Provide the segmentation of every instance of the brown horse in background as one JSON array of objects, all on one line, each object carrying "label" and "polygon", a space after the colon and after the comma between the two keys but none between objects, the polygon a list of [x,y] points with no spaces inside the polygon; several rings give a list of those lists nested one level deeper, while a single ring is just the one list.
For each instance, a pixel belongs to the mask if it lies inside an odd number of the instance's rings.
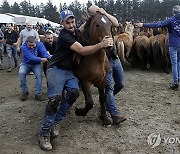
[{"label": "brown horse in background", "polygon": [[137,54],[138,59],[141,64],[142,70],[146,69],[145,68],[149,69],[150,68],[151,56],[151,46],[149,38],[146,36],[137,36],[134,41],[133,46],[133,51],[135,54],[136,56]]},{"label": "brown horse in background", "polygon": [[128,61],[129,56],[132,48],[133,42],[133,35],[134,27],[131,22],[126,22],[124,26],[125,26],[124,29],[124,33],[118,34],[120,35],[115,36],[115,43],[117,44],[118,54],[123,64],[123,65],[130,66],[129,62]]},{"label": "brown horse in background", "polygon": [[[101,49],[95,53],[91,55],[85,56],[81,56],[80,60],[78,60],[79,62],[75,68],[74,72],[78,79],[84,95],[85,97],[85,107],[83,108],[76,108],[75,113],[79,116],[86,116],[89,110],[93,109],[93,101],[91,92],[90,88],[92,84],[96,87],[98,88],[99,94],[99,99],[101,107],[101,114],[100,116],[103,123],[103,125],[110,125],[111,123],[106,114],[106,107],[105,109],[106,102],[105,87],[107,76],[107,74],[110,68],[109,61],[106,55],[105,49]],[[84,31],[82,32],[79,31],[80,34],[77,34],[80,36],[82,45],[86,46],[95,44],[101,42],[105,35],[106,36],[112,37],[111,34],[111,28],[112,24],[111,23],[106,16],[99,13],[96,14],[96,15],[88,19],[84,28]]]},{"label": "brown horse in background", "polygon": [[163,34],[159,34],[155,36],[154,37],[154,38],[152,42],[152,48],[153,54],[154,64],[156,69],[163,69],[164,72],[169,73],[169,63],[167,42],[167,36]]}]

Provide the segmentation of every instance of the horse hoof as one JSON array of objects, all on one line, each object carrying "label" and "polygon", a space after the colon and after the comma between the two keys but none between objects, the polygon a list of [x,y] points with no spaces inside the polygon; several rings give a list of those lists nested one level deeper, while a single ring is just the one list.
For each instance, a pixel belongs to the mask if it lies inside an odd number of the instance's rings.
[{"label": "horse hoof", "polygon": [[84,109],[75,108],[75,114],[78,116],[86,116],[87,112],[86,113]]}]

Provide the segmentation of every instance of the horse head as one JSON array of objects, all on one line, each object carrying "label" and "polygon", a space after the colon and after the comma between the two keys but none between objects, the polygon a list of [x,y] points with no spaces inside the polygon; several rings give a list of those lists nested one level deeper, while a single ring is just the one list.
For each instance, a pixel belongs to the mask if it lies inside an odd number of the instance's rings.
[{"label": "horse head", "polygon": [[101,42],[105,35],[106,36],[112,37],[111,30],[112,23],[109,20],[106,16],[98,12],[93,16],[91,17],[87,20],[86,25],[84,29],[84,39],[85,39],[87,43],[86,45],[90,45],[95,44]]}]

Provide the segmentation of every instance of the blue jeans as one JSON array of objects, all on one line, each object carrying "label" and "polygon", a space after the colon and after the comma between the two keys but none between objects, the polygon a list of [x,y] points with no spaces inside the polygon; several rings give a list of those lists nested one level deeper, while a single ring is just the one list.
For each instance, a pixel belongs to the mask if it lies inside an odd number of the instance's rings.
[{"label": "blue jeans", "polygon": [[3,61],[4,51],[4,47],[3,43],[0,43],[0,65],[1,69],[3,65]]},{"label": "blue jeans", "polygon": [[42,69],[41,64],[30,65],[23,63],[20,64],[19,73],[20,88],[21,87],[23,93],[27,92],[28,90],[26,83],[26,76],[29,72],[33,71],[31,72],[34,72],[35,76],[35,81],[36,79],[35,86],[35,95],[40,95],[42,92]]},{"label": "blue jeans", "polygon": [[169,47],[169,51],[171,62],[172,75],[173,79],[173,84],[179,84],[180,80],[180,47]]},{"label": "blue jeans", "polygon": [[[47,136],[49,135],[51,130],[54,125],[55,124],[60,122],[66,115],[68,110],[76,100],[78,96],[78,94],[77,93],[72,94],[72,89],[76,91],[76,92],[79,90],[79,86],[77,78],[74,75],[72,71],[60,69],[56,67],[52,67],[54,68],[49,68],[46,73],[47,73],[48,91],[48,98],[49,100],[46,106],[45,112],[43,117],[42,122],[40,126],[40,135],[43,136]],[[59,97],[57,96],[62,96],[62,94],[65,89],[67,92],[66,96],[60,104],[59,106],[60,99],[56,99]],[[54,109],[53,113],[48,113],[48,110],[53,108],[55,108]],[[52,99],[53,97],[54,99],[54,100]]]},{"label": "blue jeans", "polygon": [[112,116],[116,116],[118,113],[117,105],[115,99],[115,97],[114,96],[124,87],[125,83],[124,78],[124,74],[122,65],[120,59],[117,59],[113,60],[111,59],[109,60],[110,64],[110,71],[108,72],[106,86],[105,85],[105,90],[107,98],[107,106],[109,111],[111,115]]},{"label": "blue jeans", "polygon": [[12,68],[12,58],[14,58],[15,65],[17,66],[17,46],[7,44],[6,47],[6,51],[8,55],[8,68]]}]

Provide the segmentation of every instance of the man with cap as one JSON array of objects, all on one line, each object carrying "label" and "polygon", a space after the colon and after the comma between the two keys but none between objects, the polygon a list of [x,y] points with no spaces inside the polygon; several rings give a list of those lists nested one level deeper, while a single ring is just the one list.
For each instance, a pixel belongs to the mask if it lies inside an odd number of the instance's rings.
[{"label": "man with cap", "polygon": [[[46,105],[45,111],[40,127],[39,135],[39,139],[40,147],[44,150],[52,150],[52,145],[50,141],[50,137],[52,138],[57,137],[58,133],[58,125],[65,116],[68,110],[73,104],[79,96],[79,91],[78,80],[74,75],[72,71],[73,63],[73,57],[74,53],[78,53],[84,56],[92,54],[96,52],[101,48],[105,48],[113,45],[113,40],[110,38],[104,37],[103,41],[91,46],[87,46],[83,47],[80,43],[76,41],[75,31],[76,25],[75,20],[75,16],[71,10],[63,10],[60,14],[62,25],[65,27],[61,31],[58,37],[56,50],[49,62],[47,68],[47,75],[48,91],[47,89],[48,97],[48,101]],[[65,98],[62,101],[62,93],[65,89],[67,93]],[[59,106],[60,100],[61,102]]]},{"label": "man with cap", "polygon": [[154,28],[163,27],[167,27],[168,29],[168,34],[169,32],[168,39],[168,45],[171,62],[171,66],[172,72],[173,82],[171,86],[170,85],[170,89],[175,90],[176,90],[177,92],[180,81],[180,7],[179,5],[175,5],[172,10],[173,12],[173,16],[163,21],[162,21],[155,23],[136,23],[137,26],[141,27]]}]

